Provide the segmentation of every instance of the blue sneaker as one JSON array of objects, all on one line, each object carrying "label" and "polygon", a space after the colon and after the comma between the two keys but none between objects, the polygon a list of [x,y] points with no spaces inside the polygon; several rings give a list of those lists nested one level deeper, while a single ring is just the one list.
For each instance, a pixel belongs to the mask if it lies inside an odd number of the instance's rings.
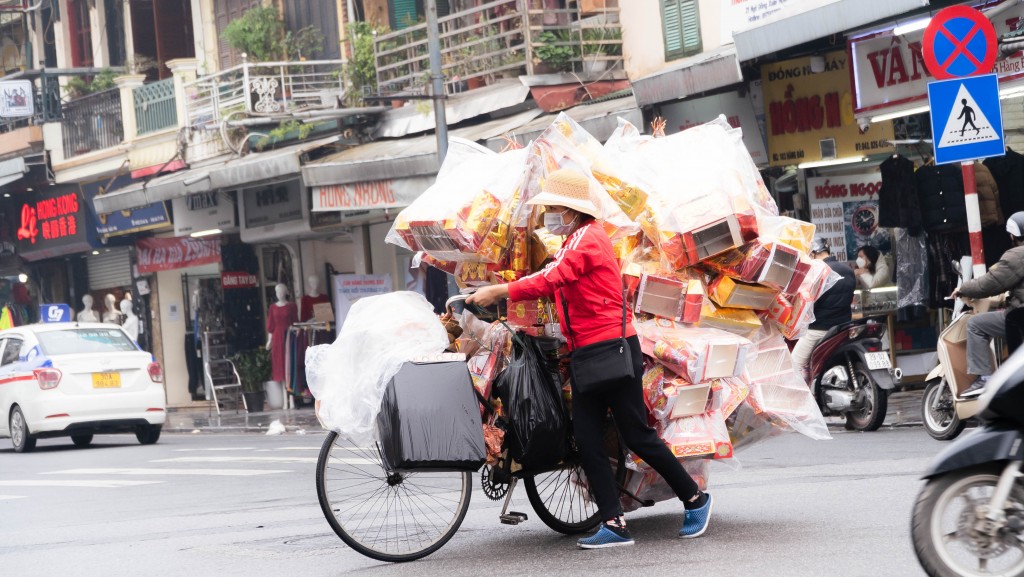
[{"label": "blue sneaker", "polygon": [[682,538],[695,538],[704,534],[708,527],[711,515],[713,503],[713,498],[711,494],[705,493],[707,500],[703,506],[697,509],[686,509],[684,523],[678,534]]},{"label": "blue sneaker", "polygon": [[635,543],[628,530],[624,528],[611,527],[602,523],[597,532],[588,537],[577,540],[577,546],[582,549],[594,549],[633,545]]}]

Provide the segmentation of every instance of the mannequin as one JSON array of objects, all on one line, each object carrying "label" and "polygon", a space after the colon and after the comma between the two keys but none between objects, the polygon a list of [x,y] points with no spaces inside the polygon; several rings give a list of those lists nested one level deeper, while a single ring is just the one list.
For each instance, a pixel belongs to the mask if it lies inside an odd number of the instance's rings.
[{"label": "mannequin", "polygon": [[102,319],[104,323],[121,324],[121,313],[116,308],[116,299],[113,294],[107,294],[105,297],[105,309]]},{"label": "mannequin", "polygon": [[316,275],[311,275],[307,277],[306,290],[306,294],[302,296],[300,310],[299,321],[304,322],[312,318],[314,313],[313,309],[315,304],[325,303],[330,302],[330,298],[326,295],[321,293],[320,286],[320,278]]},{"label": "mannequin", "polygon": [[121,301],[119,306],[122,314],[124,315],[124,320],[122,327],[127,334],[134,340],[137,341],[139,333],[139,318],[133,311],[133,305],[131,300],[126,298]]},{"label": "mannequin", "polygon": [[272,381],[284,382],[287,369],[285,361],[287,331],[291,325],[298,321],[298,312],[295,303],[288,300],[288,290],[285,284],[278,283],[275,287],[277,302],[270,306],[267,315],[267,338],[266,349],[271,351]]},{"label": "mannequin", "polygon": [[78,313],[77,320],[80,322],[99,322],[99,318],[96,312],[93,308],[94,301],[92,295],[87,294],[82,297],[83,309]]}]

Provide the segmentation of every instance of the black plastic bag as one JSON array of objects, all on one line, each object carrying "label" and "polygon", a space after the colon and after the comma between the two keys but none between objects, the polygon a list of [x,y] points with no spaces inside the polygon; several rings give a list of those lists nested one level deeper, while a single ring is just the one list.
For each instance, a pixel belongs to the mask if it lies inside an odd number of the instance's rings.
[{"label": "black plastic bag", "polygon": [[392,470],[446,470],[477,471],[487,458],[478,403],[466,363],[459,361],[425,364],[405,363],[389,384],[384,395],[377,423],[384,459]]},{"label": "black plastic bag", "polygon": [[511,456],[527,470],[540,469],[556,465],[563,459],[567,451],[567,432],[568,422],[561,396],[561,392],[552,379],[552,375],[542,359],[542,351],[535,340],[520,333],[513,341],[513,349],[509,365],[495,380],[495,390],[503,405],[508,423],[505,442]]}]

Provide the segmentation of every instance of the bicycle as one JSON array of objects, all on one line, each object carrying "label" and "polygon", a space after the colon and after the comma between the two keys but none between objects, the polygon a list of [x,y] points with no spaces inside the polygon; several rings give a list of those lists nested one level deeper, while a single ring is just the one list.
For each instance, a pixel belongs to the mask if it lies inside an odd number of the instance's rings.
[{"label": "bicycle", "polygon": [[[379,443],[371,447],[355,447],[344,444],[337,433],[330,431],[318,456],[316,475],[317,495],[323,514],[337,535],[355,551],[379,561],[404,562],[420,559],[437,551],[454,536],[466,516],[471,498],[472,473],[463,471],[411,471],[389,470]],[[554,531],[568,535],[589,532],[601,522],[596,505],[590,497],[570,426],[568,455],[555,467],[532,470],[522,469],[506,452],[496,465],[486,465],[480,470],[481,488],[487,499],[505,501],[499,519],[502,524],[517,525],[529,519],[525,513],[508,511],[516,484],[523,483],[529,502],[540,520]],[[616,430],[609,421],[605,441],[614,462],[615,478],[621,493],[649,508],[654,501],[639,499],[623,486],[626,476],[625,455]]]}]

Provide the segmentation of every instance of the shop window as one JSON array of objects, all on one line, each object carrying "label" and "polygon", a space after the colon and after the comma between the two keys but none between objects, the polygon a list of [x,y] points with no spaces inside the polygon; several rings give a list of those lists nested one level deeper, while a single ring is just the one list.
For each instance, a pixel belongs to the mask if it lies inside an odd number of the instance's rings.
[{"label": "shop window", "polygon": [[666,60],[672,60],[700,53],[702,48],[700,33],[700,21],[698,7],[698,0],[661,0],[662,18]]},{"label": "shop window", "polygon": [[93,60],[89,4],[88,0],[68,0],[67,4],[68,16],[68,27],[71,44],[71,51],[72,63],[74,67],[92,67],[94,60]]}]

